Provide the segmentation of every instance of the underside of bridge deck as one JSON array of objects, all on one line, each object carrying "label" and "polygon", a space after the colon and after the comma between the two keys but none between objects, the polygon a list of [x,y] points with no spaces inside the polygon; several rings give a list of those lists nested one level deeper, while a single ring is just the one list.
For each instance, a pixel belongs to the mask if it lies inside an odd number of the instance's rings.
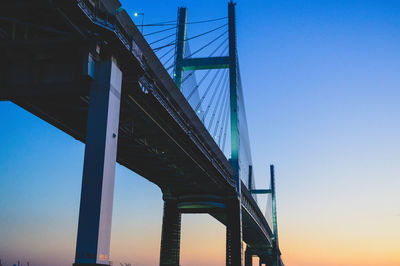
[{"label": "underside of bridge deck", "polygon": [[[2,21],[2,28],[13,28],[10,34],[22,37],[1,43],[1,77],[2,85],[0,98],[12,101],[79,140],[85,143],[89,101],[89,93],[93,80],[87,68],[89,55],[91,60],[100,61],[110,56],[116,57],[123,74],[118,150],[118,162],[160,186],[164,192],[176,195],[198,193],[229,194],[230,184],[217,178],[218,174],[210,162],[193,143],[189,135],[179,126],[171,115],[155,96],[144,89],[138,79],[145,74],[139,62],[132,56],[126,59],[113,44],[105,44],[87,36],[79,38],[72,36],[65,37],[58,34],[52,40],[47,36],[43,37],[39,34],[44,34],[41,29],[35,30],[30,28],[28,38],[23,37],[27,27]],[[8,16],[23,17],[25,22],[29,16],[25,13],[33,14],[32,23],[45,26],[51,20],[51,26],[54,30],[67,32],[73,34],[90,31],[86,27],[69,32],[68,23],[49,4],[45,10],[41,5],[36,5],[34,10],[24,13],[25,9],[15,10],[16,14],[9,12]],[[224,163],[226,177],[233,174],[228,163]],[[170,95],[161,95],[166,98],[174,98]],[[101,53],[96,53],[96,49],[100,49]],[[152,60],[158,60],[153,56]],[[205,140],[199,140],[206,144]],[[173,104],[169,103],[173,109]]]},{"label": "underside of bridge deck", "polygon": [[[120,17],[117,21],[110,15],[110,25],[119,25],[131,39],[130,51],[113,31],[92,21],[77,4],[90,1],[45,0],[31,1],[20,1],[8,0],[1,3],[0,36],[0,100],[9,100],[82,142],[87,143],[88,138],[95,138],[98,125],[89,110],[93,107],[92,94],[99,86],[99,66],[110,61],[121,73],[120,94],[111,84],[107,93],[117,95],[119,111],[117,126],[117,144],[116,161],[159,186],[166,201],[164,217],[163,238],[168,239],[161,253],[161,261],[166,261],[165,265],[177,265],[176,256],[179,252],[179,239],[170,236],[180,234],[180,213],[208,213],[227,226],[227,265],[237,265],[229,261],[239,255],[239,236],[254,249],[263,250],[271,246],[271,231],[256,203],[243,184],[246,200],[236,206],[231,199],[237,199],[234,180],[235,172],[198,117],[189,105],[138,30],[126,15]],[[118,6],[118,1],[103,1],[112,11]],[[138,54],[133,53],[134,48],[139,50]],[[100,167],[104,166],[105,162],[99,162]]]}]

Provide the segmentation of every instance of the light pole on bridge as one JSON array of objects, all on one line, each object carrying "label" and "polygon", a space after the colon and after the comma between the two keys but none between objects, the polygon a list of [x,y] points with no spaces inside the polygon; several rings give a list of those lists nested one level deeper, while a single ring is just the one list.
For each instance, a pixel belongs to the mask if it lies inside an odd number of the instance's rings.
[{"label": "light pole on bridge", "polygon": [[141,18],[141,32],[143,35],[144,27],[143,29],[144,25],[144,13],[136,12],[134,14],[135,17],[141,16],[142,20]]}]

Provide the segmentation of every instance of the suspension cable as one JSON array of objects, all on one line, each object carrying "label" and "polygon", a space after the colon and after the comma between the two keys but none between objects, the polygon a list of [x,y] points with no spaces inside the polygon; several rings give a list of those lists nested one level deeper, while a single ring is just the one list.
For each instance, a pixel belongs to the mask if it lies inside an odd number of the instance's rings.
[{"label": "suspension cable", "polygon": [[[201,84],[211,71],[213,69],[209,69],[196,86],[194,87],[192,91],[188,96],[187,100],[189,101],[189,100],[195,92],[199,87]],[[223,45],[228,38],[218,46],[209,56],[210,57],[216,52],[217,52],[219,48]],[[228,45],[224,50],[222,54],[228,49]],[[188,77],[185,77],[182,82],[183,83]],[[191,75],[190,76],[194,74],[194,71],[187,76]]]},{"label": "suspension cable", "polygon": [[[216,136],[218,129],[219,124],[221,119],[222,113],[222,112],[225,108],[226,100],[222,102],[221,101],[220,108],[219,112],[217,116],[218,117],[216,123],[214,130],[214,134],[212,135]],[[228,91],[226,88],[224,94],[223,100],[224,99],[228,98]],[[224,91],[223,89],[227,87],[225,86],[227,82],[228,78],[226,78],[224,83],[222,87],[222,91]],[[218,103],[217,106],[219,105]],[[211,131],[211,128],[210,129]]]},{"label": "suspension cable", "polygon": [[[192,75],[195,73],[193,72],[191,73],[186,77],[182,80],[182,84]],[[221,56],[225,53],[229,46],[227,45],[221,53],[220,56]],[[212,53],[207,56],[210,57],[215,54],[215,52],[221,47],[217,47],[217,49],[215,49]]]},{"label": "suspension cable", "polygon": [[[196,54],[210,45],[215,42],[227,33],[228,32],[226,29],[226,31],[222,33],[222,34],[218,36],[214,39],[202,47],[193,52],[188,56],[186,57],[191,57]],[[226,38],[223,43],[218,46],[218,50],[219,49],[228,38]]]},{"label": "suspension cable", "polygon": [[[188,41],[205,35],[215,31],[229,24],[225,24],[223,25],[222,25],[209,31],[202,33],[186,39],[183,41]],[[175,45],[178,43],[175,41],[173,42],[172,42],[163,46],[159,47],[153,49],[154,51],[165,48],[166,47],[173,45]]]},{"label": "suspension cable", "polygon": [[[188,57],[190,57],[206,47],[217,40],[227,32],[226,30],[225,32],[216,38],[212,41],[207,44],[189,55]],[[211,54],[210,53],[208,57],[210,57],[216,53],[219,49],[225,42],[228,38],[226,38]],[[190,76],[194,74],[194,72],[192,72],[182,80],[182,83],[184,83]],[[171,65],[166,68],[168,70],[172,68],[176,63],[172,65]],[[225,46],[227,47],[223,50],[222,54],[227,50],[229,46]],[[186,56],[185,58],[187,58]]]},{"label": "suspension cable", "polygon": [[[229,37],[227,37],[219,46],[210,53],[208,57],[210,57],[214,55],[222,46],[224,44],[225,44]],[[229,43],[224,49],[221,54],[221,57],[228,49],[229,47]]]},{"label": "suspension cable", "polygon": [[195,24],[204,23],[217,21],[229,18],[227,17],[222,17],[220,18],[212,19],[200,21],[188,22],[185,24]]},{"label": "suspension cable", "polygon": [[[146,24],[136,25],[139,26],[160,26],[177,25],[175,24],[170,24],[178,21],[174,20],[171,20],[171,21],[160,22],[158,23]],[[212,22],[222,20],[227,18],[229,17],[223,17],[219,18],[200,21],[187,22],[186,24],[196,24]]]},{"label": "suspension cable", "polygon": [[152,45],[159,42],[169,38],[176,35],[177,34],[173,33],[169,35],[158,40],[154,41],[148,44],[151,45]]},{"label": "suspension cable", "polygon": [[187,41],[200,37],[215,31],[228,25],[228,23],[227,23],[225,24],[224,24],[218,27],[203,33],[193,36],[189,38],[185,39],[185,41]]},{"label": "suspension cable", "polygon": [[[229,125],[228,122],[231,119],[227,118],[225,123],[224,138],[222,144],[222,152],[224,152],[226,143],[226,139]],[[230,110],[228,107],[228,118],[230,113],[229,110]]]},{"label": "suspension cable", "polygon": [[[176,25],[177,21],[178,20],[173,20],[169,21],[160,22],[156,23],[148,24],[135,25],[139,27],[144,26],[161,26]],[[174,24],[171,24],[172,23]]]},{"label": "suspension cable", "polygon": [[[229,104],[230,100],[228,96],[226,100],[227,101],[224,114],[222,121],[224,121],[221,124],[218,140],[218,146],[221,147],[222,135],[223,130],[226,123],[226,121],[224,120],[228,119],[229,116],[226,114],[229,114]],[[229,86],[227,86],[228,88],[229,91]]]},{"label": "suspension cable", "polygon": [[[217,112],[217,108],[221,108],[220,105],[220,101],[222,98],[222,97],[224,90],[222,89],[220,89],[220,92],[214,109],[212,113],[211,118],[209,122],[209,124],[207,128],[211,131],[212,126],[215,116]],[[220,88],[223,88],[224,87],[227,80],[227,71],[225,71],[224,76],[224,85]],[[212,98],[209,104],[209,107],[211,107],[214,101],[214,98]],[[216,90],[221,87],[219,87],[220,83],[217,86],[217,88]],[[222,79],[221,78],[220,82],[222,81]],[[216,91],[215,93],[216,95]]]},{"label": "suspension cable", "polygon": [[[162,65],[165,65],[170,62],[174,57],[175,59],[176,53],[173,53],[175,54],[171,54],[173,55],[169,57],[169,59]],[[170,69],[166,69],[167,71]]]},{"label": "suspension cable", "polygon": [[210,110],[212,104],[214,100],[217,93],[217,91],[221,82],[225,77],[226,73],[226,71],[224,71],[220,78],[218,82],[218,84],[215,89],[208,104],[205,112],[203,116],[203,123],[204,123],[208,113]]},{"label": "suspension cable", "polygon": [[174,26],[176,27],[172,27],[165,29],[153,32],[142,35],[144,36],[148,36],[163,32],[168,31],[172,29],[176,29],[178,27]]},{"label": "suspension cable", "polygon": [[212,85],[220,72],[221,69],[218,69],[215,74],[207,88],[204,93],[199,102],[194,109],[194,110],[198,110],[198,109],[201,105],[212,86]]},{"label": "suspension cable", "polygon": [[153,48],[153,51],[157,52],[158,50],[174,45],[176,45],[176,41],[175,40],[165,45],[155,48]]},{"label": "suspension cable", "polygon": [[174,47],[173,47],[170,49],[165,53],[161,56],[159,57],[159,61],[160,60],[170,53],[172,51],[176,48]]},{"label": "suspension cable", "polygon": [[[188,96],[187,98],[188,102],[192,96],[202,83],[209,74],[210,73],[212,69],[210,69],[205,73],[207,74],[204,74],[202,78],[199,82],[193,89]],[[193,73],[188,74],[190,75]],[[185,78],[186,80],[186,77]]]}]

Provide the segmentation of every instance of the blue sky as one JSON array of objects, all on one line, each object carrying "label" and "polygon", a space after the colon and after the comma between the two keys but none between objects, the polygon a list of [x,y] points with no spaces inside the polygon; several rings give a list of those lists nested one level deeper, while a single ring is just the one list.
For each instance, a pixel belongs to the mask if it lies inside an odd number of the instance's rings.
[{"label": "blue sky", "polygon": [[[400,3],[396,1],[239,1],[237,7],[238,48],[257,187],[263,187],[267,184],[268,164],[275,163],[277,178],[278,221],[281,248],[287,265],[399,265],[400,181],[400,104],[400,33]],[[83,160],[84,145],[9,102],[0,102],[0,258],[8,263],[29,259],[37,264],[68,265],[73,261]],[[117,166],[111,256],[117,262],[130,262],[136,265],[157,265],[161,230],[162,201],[161,193],[157,187],[123,167]],[[224,227],[208,216],[186,215],[183,220],[182,249],[182,265],[224,265]],[[188,7],[189,19],[198,20],[226,16],[226,1],[150,1],[122,1],[123,5],[131,14],[136,11],[145,13],[145,23],[175,19],[177,6],[184,5]]]}]

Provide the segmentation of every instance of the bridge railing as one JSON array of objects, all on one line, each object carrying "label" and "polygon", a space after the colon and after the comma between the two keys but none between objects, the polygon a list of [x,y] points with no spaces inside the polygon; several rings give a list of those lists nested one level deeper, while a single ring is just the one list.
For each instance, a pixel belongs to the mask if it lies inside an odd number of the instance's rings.
[{"label": "bridge railing", "polygon": [[141,62],[143,61],[142,53],[138,46],[135,42],[131,35],[126,31],[119,21],[116,16],[118,11],[116,10],[114,14],[112,14],[103,6],[101,1],[85,0],[78,0],[78,5],[86,14],[92,21],[100,26],[108,29],[114,32],[127,49]]}]

